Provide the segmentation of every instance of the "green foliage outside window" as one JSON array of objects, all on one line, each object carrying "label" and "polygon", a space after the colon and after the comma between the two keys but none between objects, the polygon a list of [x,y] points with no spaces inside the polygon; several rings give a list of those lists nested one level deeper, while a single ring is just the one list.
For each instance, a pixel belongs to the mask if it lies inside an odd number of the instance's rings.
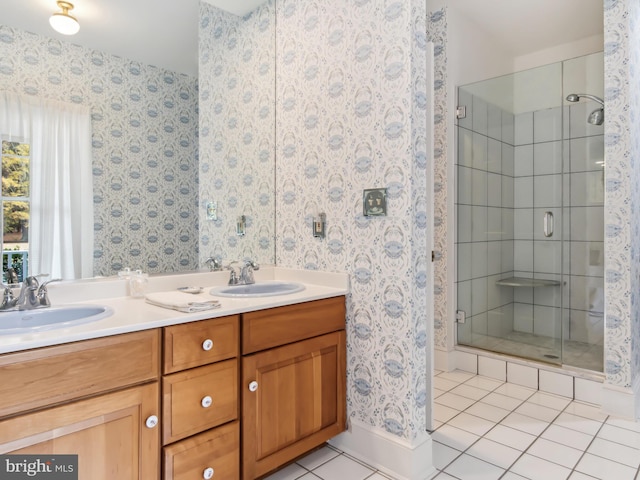
[{"label": "green foliage outside window", "polygon": [[3,205],[4,227],[3,234],[21,234],[20,241],[26,241],[29,218],[29,201],[8,201],[6,197],[12,197],[28,200],[30,187],[29,166],[30,145],[24,143],[3,141],[2,146],[2,195],[5,199]]}]

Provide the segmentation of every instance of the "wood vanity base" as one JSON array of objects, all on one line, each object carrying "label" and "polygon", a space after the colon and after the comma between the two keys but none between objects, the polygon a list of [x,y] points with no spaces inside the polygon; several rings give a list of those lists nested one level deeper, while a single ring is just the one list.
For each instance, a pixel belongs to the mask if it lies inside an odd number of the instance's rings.
[{"label": "wood vanity base", "polygon": [[319,446],[346,428],[346,369],[345,296],[331,298],[154,329],[0,355],[0,454],[78,454],[79,478],[97,480],[186,480],[194,478],[221,480],[253,480],[266,475]]}]

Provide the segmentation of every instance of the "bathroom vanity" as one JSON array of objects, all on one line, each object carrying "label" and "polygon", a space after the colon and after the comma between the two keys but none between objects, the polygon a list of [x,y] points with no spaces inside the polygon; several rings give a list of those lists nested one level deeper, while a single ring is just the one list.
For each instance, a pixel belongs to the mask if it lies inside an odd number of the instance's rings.
[{"label": "bathroom vanity", "polygon": [[[78,454],[79,478],[104,479],[254,479],[264,476],[304,454],[346,429],[346,393],[345,288],[310,285],[305,291],[288,296],[246,300],[223,300],[221,309],[185,315],[126,297],[101,298],[115,311],[113,318],[73,328],[24,336],[20,346],[9,344],[17,339],[0,335],[0,451],[1,454]],[[156,288],[167,288],[165,279]]]}]

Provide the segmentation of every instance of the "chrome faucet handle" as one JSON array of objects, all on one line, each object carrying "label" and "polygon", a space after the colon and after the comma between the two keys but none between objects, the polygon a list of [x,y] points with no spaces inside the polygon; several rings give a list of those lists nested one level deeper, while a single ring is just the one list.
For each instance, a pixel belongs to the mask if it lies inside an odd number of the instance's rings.
[{"label": "chrome faucet handle", "polygon": [[241,285],[242,284],[246,285],[255,283],[255,279],[253,274],[254,270],[259,270],[259,265],[255,262],[249,259],[244,261],[244,264],[241,270],[239,281]]},{"label": "chrome faucet handle", "polygon": [[17,303],[17,299],[14,294],[11,286],[0,283],[0,284],[3,289],[3,295],[2,300],[0,304],[0,311],[13,309]]},{"label": "chrome faucet handle", "polygon": [[234,261],[225,267],[225,268],[230,271],[230,275],[228,283],[228,285],[237,285],[239,281],[239,277],[238,272],[234,266],[233,265],[239,262],[235,261]]},{"label": "chrome faucet handle", "polygon": [[248,260],[245,260],[245,266],[247,267],[251,267],[251,269],[255,271],[260,269],[260,267],[258,263],[250,259],[246,259]]},{"label": "chrome faucet handle", "polygon": [[38,301],[40,306],[47,307],[51,305],[48,295],[47,285],[53,282],[57,282],[62,280],[60,277],[55,279],[51,279],[46,281],[42,283],[38,289],[37,296]]},{"label": "chrome faucet handle", "polygon": [[204,263],[209,266],[209,271],[221,271],[223,268],[221,260],[217,258],[210,256]]},{"label": "chrome faucet handle", "polygon": [[56,279],[51,279],[46,281],[39,285],[41,290],[44,289],[46,290],[46,286],[51,283],[56,282],[62,281],[62,278],[54,278]]},{"label": "chrome faucet handle", "polygon": [[4,288],[3,294],[3,298],[8,299],[10,300],[14,298],[14,293],[12,288],[10,287],[12,286],[2,284],[3,290]]}]

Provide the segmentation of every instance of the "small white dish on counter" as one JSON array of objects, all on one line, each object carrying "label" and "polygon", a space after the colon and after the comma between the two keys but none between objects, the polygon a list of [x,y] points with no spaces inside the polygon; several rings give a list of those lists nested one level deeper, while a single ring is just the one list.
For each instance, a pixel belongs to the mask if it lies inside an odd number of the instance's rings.
[{"label": "small white dish on counter", "polygon": [[194,294],[198,294],[203,292],[203,287],[185,286],[187,287],[181,287],[177,288],[177,290],[185,293]]}]

